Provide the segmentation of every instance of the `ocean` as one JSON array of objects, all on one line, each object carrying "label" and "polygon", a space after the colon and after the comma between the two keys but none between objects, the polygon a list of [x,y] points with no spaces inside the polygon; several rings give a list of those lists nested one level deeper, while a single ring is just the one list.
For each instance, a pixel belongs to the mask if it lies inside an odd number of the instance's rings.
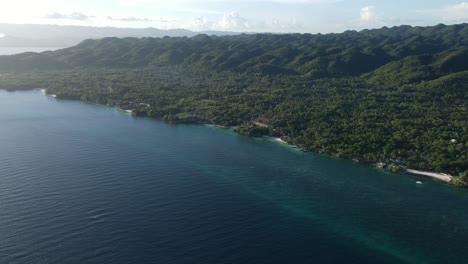
[{"label": "ocean", "polygon": [[0,91],[0,263],[18,264],[59,263],[217,263],[445,263],[465,263],[468,258],[468,191],[438,183],[426,178],[393,174],[348,161],[311,153],[304,153],[285,145],[265,139],[243,137],[227,130],[200,125],[176,125],[146,118],[134,118],[130,114],[108,107],[75,101],[57,100],[37,91],[15,92]]}]

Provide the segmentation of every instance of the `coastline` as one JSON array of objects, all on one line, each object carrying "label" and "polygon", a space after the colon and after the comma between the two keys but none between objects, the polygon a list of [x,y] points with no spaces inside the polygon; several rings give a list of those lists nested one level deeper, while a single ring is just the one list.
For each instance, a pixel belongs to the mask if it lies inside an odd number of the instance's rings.
[{"label": "coastline", "polygon": [[[454,177],[448,174],[443,173],[439,173],[405,168],[399,172],[394,172],[399,174],[406,175],[412,175],[423,176],[442,182],[446,183],[450,185],[454,185]],[[295,145],[291,144],[284,140],[278,137],[262,136],[262,138],[275,142],[282,144],[285,144],[296,149],[300,150],[304,152],[312,152],[300,148]],[[380,162],[374,163],[364,162],[376,168],[384,169],[383,170],[392,172],[394,171],[382,166]],[[323,154],[334,157],[339,158],[343,158],[338,155],[334,155],[329,153],[325,153],[318,151],[311,151],[318,154]],[[355,158],[351,159],[347,158],[345,159],[358,163],[364,163],[359,160]]]},{"label": "coastline", "polygon": [[[384,163],[375,161],[367,160],[357,157],[351,157],[325,151],[322,151],[318,149],[308,149],[289,143],[289,142],[277,137],[265,136],[261,136],[261,138],[278,143],[290,146],[292,148],[299,150],[303,152],[311,152],[326,155],[337,158],[349,160],[358,163],[368,165],[372,167],[376,167],[384,170],[399,174],[425,176],[450,185],[456,186],[454,183],[454,177],[450,175],[443,173],[438,173],[434,172],[409,169],[400,166],[399,170],[395,171]],[[233,127],[215,124],[205,123],[198,123],[199,125],[203,125],[208,126],[213,128],[226,129],[230,130],[235,132],[236,126]],[[114,108],[120,111],[132,114],[135,113],[131,110],[127,110],[116,106],[106,105],[109,107]],[[48,94],[46,90],[47,89],[33,88],[31,90],[37,89],[44,94],[56,98],[56,94]],[[182,124],[189,124],[189,122],[178,122]],[[83,101],[82,99],[77,101]]]}]

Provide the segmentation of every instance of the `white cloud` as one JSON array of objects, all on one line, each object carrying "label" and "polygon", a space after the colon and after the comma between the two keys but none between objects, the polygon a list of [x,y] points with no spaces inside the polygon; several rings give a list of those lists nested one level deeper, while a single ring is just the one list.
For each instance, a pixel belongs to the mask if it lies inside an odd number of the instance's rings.
[{"label": "white cloud", "polygon": [[205,16],[198,16],[192,19],[192,23],[190,24],[189,28],[193,30],[200,31],[214,30],[223,31],[248,31],[251,27],[250,22],[246,19],[241,16],[236,12],[232,12],[228,13],[225,13],[220,20],[210,20]]},{"label": "white cloud", "polygon": [[335,29],[331,30],[334,32],[345,30],[359,30],[371,28],[379,28],[393,24],[398,23],[401,19],[394,17],[388,18],[384,16],[378,10],[375,6],[363,6],[359,11],[359,17],[353,20],[350,20],[345,23],[339,23],[335,24]]},{"label": "white cloud", "polygon": [[197,31],[210,30],[212,29],[212,22],[208,21],[207,17],[203,16],[201,16],[193,18],[192,23],[190,28]]},{"label": "white cloud", "polygon": [[0,33],[0,38],[4,38],[6,35],[2,33]]},{"label": "white cloud", "polygon": [[208,14],[215,15],[222,15],[225,13],[219,10],[204,9],[196,8],[180,7],[176,7],[178,8],[172,8],[171,10],[178,12],[191,13],[204,14],[204,15]]},{"label": "white cloud", "polygon": [[236,12],[231,12],[225,14],[217,20],[216,19],[212,20],[205,16],[198,16],[193,18],[190,25],[185,26],[188,28],[195,31],[211,31],[209,30],[222,31],[247,32],[276,32],[280,33],[285,32],[299,32],[304,31],[305,26],[304,26],[303,22],[294,17],[285,20],[285,19],[272,18],[254,21],[246,19]]},{"label": "white cloud", "polygon": [[364,6],[360,11],[360,17],[362,21],[369,22],[376,21],[377,17],[376,10],[374,6]]},{"label": "white cloud", "polygon": [[236,12],[229,12],[231,13],[224,14],[222,20],[218,22],[219,27],[223,30],[245,30],[250,28],[248,20],[242,17]]},{"label": "white cloud", "polygon": [[438,9],[428,10],[417,10],[419,11],[417,12],[430,14],[439,17],[448,22],[464,22],[468,21],[468,3],[466,2],[461,2],[461,3],[453,5]]},{"label": "white cloud", "polygon": [[75,12],[68,14],[60,13],[56,12],[45,16],[45,18],[50,19],[62,19],[81,20],[87,20],[91,18],[94,18],[94,16],[89,16],[79,12]]}]

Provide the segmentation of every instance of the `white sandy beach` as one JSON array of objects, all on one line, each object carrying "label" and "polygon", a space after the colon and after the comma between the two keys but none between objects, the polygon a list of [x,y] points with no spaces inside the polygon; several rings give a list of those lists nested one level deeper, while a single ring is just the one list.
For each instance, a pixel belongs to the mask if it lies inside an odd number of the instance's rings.
[{"label": "white sandy beach", "polygon": [[275,137],[263,136],[263,138],[276,141],[284,144],[288,144],[288,143],[280,138]]},{"label": "white sandy beach", "polygon": [[452,176],[445,174],[430,172],[408,169],[407,168],[406,173],[417,175],[421,175],[431,177],[448,183],[452,182],[453,178]]}]

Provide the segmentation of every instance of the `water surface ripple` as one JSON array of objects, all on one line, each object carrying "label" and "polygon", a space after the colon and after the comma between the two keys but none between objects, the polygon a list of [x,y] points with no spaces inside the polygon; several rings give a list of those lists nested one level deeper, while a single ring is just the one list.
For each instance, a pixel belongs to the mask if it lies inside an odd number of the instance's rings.
[{"label": "water surface ripple", "polygon": [[[464,263],[468,258],[468,192],[425,179],[391,174],[343,160],[299,152],[286,146],[260,139],[245,138],[228,131],[204,126],[172,125],[150,119],[136,118],[110,108],[72,101],[57,101],[38,92],[0,92],[0,263],[21,264],[56,263],[353,263]],[[424,185],[415,185],[416,180],[422,180]]]}]

